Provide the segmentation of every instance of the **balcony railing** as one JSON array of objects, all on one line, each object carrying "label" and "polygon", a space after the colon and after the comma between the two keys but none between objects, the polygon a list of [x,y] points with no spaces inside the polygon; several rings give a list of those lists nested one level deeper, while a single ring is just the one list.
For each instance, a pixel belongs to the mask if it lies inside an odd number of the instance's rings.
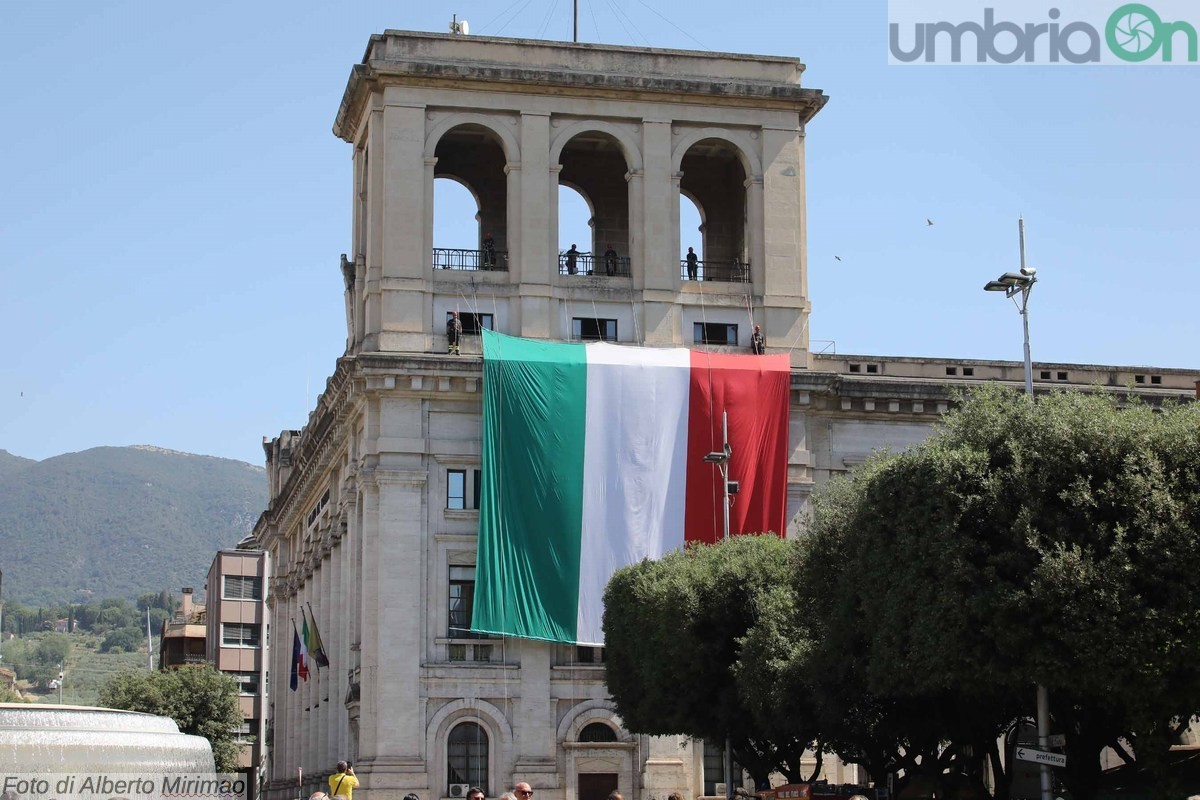
[{"label": "balcony railing", "polygon": [[567,253],[560,253],[558,257],[558,270],[560,275],[610,276],[627,277],[631,276],[630,257],[611,257],[607,259],[592,253],[578,253],[573,256]]},{"label": "balcony railing", "polygon": [[450,248],[432,248],[432,263],[434,269],[466,270],[471,271],[508,271],[508,252],[498,250],[488,251],[482,250]]},{"label": "balcony railing", "polygon": [[740,261],[724,262],[697,260],[695,268],[695,275],[690,274],[686,259],[680,259],[680,276],[683,281],[695,280],[699,281],[736,282],[734,283],[750,282],[749,263]]}]

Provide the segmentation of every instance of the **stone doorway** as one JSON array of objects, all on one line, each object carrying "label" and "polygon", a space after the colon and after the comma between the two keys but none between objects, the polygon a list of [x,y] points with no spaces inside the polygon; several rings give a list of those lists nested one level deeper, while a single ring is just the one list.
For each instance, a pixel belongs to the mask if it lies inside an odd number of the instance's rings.
[{"label": "stone doorway", "polygon": [[577,778],[577,785],[578,789],[577,800],[607,800],[609,794],[618,789],[618,773],[578,773]]}]

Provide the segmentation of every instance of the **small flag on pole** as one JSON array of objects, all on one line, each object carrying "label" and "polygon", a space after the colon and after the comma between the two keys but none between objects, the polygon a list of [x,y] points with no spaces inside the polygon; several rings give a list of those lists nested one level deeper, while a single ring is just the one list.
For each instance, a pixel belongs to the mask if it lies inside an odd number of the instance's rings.
[{"label": "small flag on pole", "polygon": [[289,685],[291,690],[295,691],[298,687],[299,666],[301,662],[300,638],[295,626],[293,618],[293,629],[294,633],[293,640],[293,650],[290,674],[290,680]]},{"label": "small flag on pole", "polygon": [[323,644],[316,622],[315,614],[311,608],[311,604],[308,604],[308,614],[311,618],[311,626],[306,644],[309,656],[313,659],[318,667],[329,667],[330,662],[324,649]]}]

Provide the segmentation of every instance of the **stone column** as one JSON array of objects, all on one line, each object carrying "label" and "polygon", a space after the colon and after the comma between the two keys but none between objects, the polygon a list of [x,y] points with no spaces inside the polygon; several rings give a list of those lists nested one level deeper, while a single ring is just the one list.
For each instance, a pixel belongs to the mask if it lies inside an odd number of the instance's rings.
[{"label": "stone column", "polygon": [[362,599],[362,676],[360,716],[360,756],[369,766],[372,791],[387,799],[401,787],[428,784],[423,754],[424,734],[421,694],[421,669],[426,613],[422,528],[427,477],[426,471],[378,468],[366,479],[367,487],[361,590]]},{"label": "stone column", "polygon": [[642,124],[644,177],[642,181],[642,219],[639,231],[643,241],[643,310],[645,344],[662,346],[677,343],[677,315],[675,304],[678,291],[678,218],[679,188],[678,177],[673,177],[671,121],[666,119],[645,119]]},{"label": "stone column", "polygon": [[762,224],[764,272],[761,286],[756,282],[755,286],[766,300],[764,327],[768,347],[792,347],[793,367],[808,367],[808,308],[804,251],[804,184],[801,139],[796,129],[763,127]]},{"label": "stone column", "polygon": [[365,240],[362,246],[365,270],[359,286],[362,307],[362,333],[359,339],[361,349],[367,352],[377,350],[382,326],[382,304],[380,294],[383,265],[382,257],[383,205],[381,201],[384,183],[384,114],[380,108],[371,112],[367,130],[366,175],[367,192],[366,219],[364,224]]},{"label": "stone column", "polygon": [[424,290],[428,253],[423,251],[429,219],[425,188],[427,170],[424,155],[425,105],[400,102],[388,89],[385,93],[384,123],[385,135],[382,170],[385,184],[381,187],[382,219],[382,294],[380,351],[423,351],[425,347],[425,320],[430,312]]},{"label": "stone column", "polygon": [[548,786],[556,781],[557,765],[556,735],[557,728],[550,684],[551,658],[555,644],[531,640],[521,640],[520,646],[519,697],[514,698],[514,719],[513,723],[515,759],[514,772],[535,786]]},{"label": "stone column", "polygon": [[438,347],[436,341],[440,331],[444,332],[445,324],[438,325],[433,312],[431,281],[435,279],[432,261],[433,237],[433,220],[436,212],[435,203],[435,177],[437,157],[431,156],[424,159],[425,172],[423,182],[424,207],[428,216],[422,235],[421,272],[425,281],[421,304],[421,312],[425,334],[424,352],[445,352],[445,343]]},{"label": "stone column", "polygon": [[551,288],[556,282],[551,271],[556,247],[557,228],[550,225],[556,220],[557,194],[550,191],[555,182],[551,177],[549,160],[550,116],[547,112],[522,112],[520,127],[521,169],[519,173],[520,187],[519,208],[521,255],[519,294],[521,328],[515,330],[522,336],[533,338],[553,338],[551,316]]}]

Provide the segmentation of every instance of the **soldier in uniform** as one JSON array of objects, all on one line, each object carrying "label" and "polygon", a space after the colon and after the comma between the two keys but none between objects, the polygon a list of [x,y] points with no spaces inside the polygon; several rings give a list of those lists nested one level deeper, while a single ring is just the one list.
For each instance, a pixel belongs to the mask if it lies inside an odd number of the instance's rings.
[{"label": "soldier in uniform", "polygon": [[761,355],[765,354],[765,341],[759,325],[755,325],[751,340],[752,352],[757,355]]},{"label": "soldier in uniform", "polygon": [[448,354],[460,355],[460,342],[462,334],[462,324],[457,310],[454,310],[447,322]]}]

